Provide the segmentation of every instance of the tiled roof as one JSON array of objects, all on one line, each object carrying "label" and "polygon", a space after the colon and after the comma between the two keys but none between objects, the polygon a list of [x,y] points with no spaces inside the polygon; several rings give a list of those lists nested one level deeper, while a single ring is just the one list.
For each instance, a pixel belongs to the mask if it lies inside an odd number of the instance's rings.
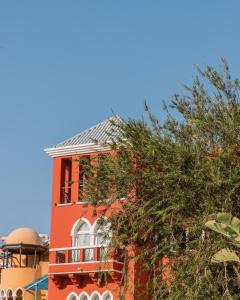
[{"label": "tiled roof", "polygon": [[118,123],[123,121],[119,116],[115,115],[98,124],[88,129],[87,129],[80,133],[60,143],[55,146],[56,148],[68,146],[87,144],[89,143],[93,143],[95,140],[103,142],[108,141],[110,140],[108,133],[112,131],[114,127],[113,122]]}]

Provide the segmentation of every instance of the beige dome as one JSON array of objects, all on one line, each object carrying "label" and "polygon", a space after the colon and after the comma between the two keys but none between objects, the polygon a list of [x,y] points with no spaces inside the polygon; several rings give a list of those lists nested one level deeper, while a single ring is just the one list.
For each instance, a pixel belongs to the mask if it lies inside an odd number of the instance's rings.
[{"label": "beige dome", "polygon": [[43,244],[41,239],[37,232],[30,228],[18,228],[10,233],[6,239],[5,241],[6,245],[19,244],[40,245],[41,246]]}]

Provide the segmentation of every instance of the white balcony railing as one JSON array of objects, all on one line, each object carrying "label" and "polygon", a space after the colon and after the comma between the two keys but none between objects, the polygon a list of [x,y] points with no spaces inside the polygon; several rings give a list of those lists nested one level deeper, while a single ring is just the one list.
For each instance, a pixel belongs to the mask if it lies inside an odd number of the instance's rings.
[{"label": "white balcony railing", "polygon": [[109,259],[109,252],[107,247],[103,246],[82,246],[80,247],[72,247],[62,248],[52,249],[49,251],[54,252],[53,258],[54,262],[53,261],[50,263],[59,264],[79,263],[82,262],[101,261],[105,261]]}]

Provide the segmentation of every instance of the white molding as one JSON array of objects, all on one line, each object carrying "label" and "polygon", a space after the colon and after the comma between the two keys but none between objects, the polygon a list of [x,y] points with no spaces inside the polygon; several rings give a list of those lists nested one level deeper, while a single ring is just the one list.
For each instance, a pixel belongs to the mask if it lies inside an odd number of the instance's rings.
[{"label": "white molding", "polygon": [[[98,221],[102,218],[106,219],[105,220],[109,219],[105,216],[99,218],[97,218],[92,225],[92,233],[95,234],[96,234],[96,226],[98,226]],[[111,226],[110,222],[108,222],[109,224],[109,226]]]},{"label": "white molding", "polygon": [[112,298],[110,299],[113,300],[113,296],[111,292],[112,291],[107,290],[101,294],[100,292],[95,290],[95,291],[92,292],[90,296],[87,292],[83,291],[79,294],[79,297],[75,292],[71,292],[67,297],[67,300],[71,300],[71,298],[72,296],[78,298],[76,299],[82,300],[82,296],[87,297],[88,300],[92,300],[92,298],[96,295],[98,296],[100,300],[104,300],[104,297],[108,295]]},{"label": "white molding", "polygon": [[75,233],[77,227],[80,223],[82,220],[82,223],[87,223],[89,227],[89,234],[91,231],[92,225],[89,220],[83,217],[82,217],[76,221],[73,226],[71,231],[71,235],[74,239],[76,233],[76,231]]},{"label": "white molding", "polygon": [[24,289],[20,287],[19,287],[15,289],[15,296],[20,289],[22,292],[22,297],[24,294]]},{"label": "white molding", "polygon": [[[86,153],[90,153],[102,151],[106,151],[111,150],[111,146],[109,145],[107,145],[105,146],[94,143],[90,143],[86,144],[77,145],[58,147],[48,148],[44,149],[45,154],[46,153],[51,157],[67,156],[70,155]],[[106,144],[111,142],[109,141],[110,142],[105,142]]]},{"label": "white molding", "polygon": [[99,300],[102,299],[101,296],[101,295],[98,291],[94,291],[94,293],[93,291],[90,297],[90,300],[93,300],[93,298],[96,294],[99,298]]},{"label": "white molding", "polygon": [[57,206],[60,207],[70,206],[74,204],[71,202],[69,203],[58,203]]},{"label": "white molding", "polygon": [[10,288],[8,288],[5,293],[6,293],[6,297],[9,297],[9,293],[11,290],[12,294],[13,297],[14,291]]},{"label": "white molding", "polygon": [[114,262],[118,264],[123,265],[123,262],[122,262],[115,260],[101,260],[97,261],[90,261],[80,262],[64,263],[59,263],[49,264],[49,266],[56,266],[65,265],[63,266],[68,265],[77,265],[88,264],[105,263]]},{"label": "white molding", "polygon": [[70,271],[66,272],[49,272],[48,275],[54,275],[75,274],[89,273],[102,272],[116,272],[122,274],[122,271],[121,271],[114,269],[97,269],[90,271],[91,270],[87,271],[78,271],[74,272]]},{"label": "white molding", "polygon": [[76,297],[74,298],[78,299],[78,295],[74,292],[72,292],[67,296],[67,300],[72,300],[71,297]]},{"label": "white molding", "polygon": [[80,293],[79,298],[81,300],[82,296],[86,296],[89,300],[89,295],[85,292],[84,291]]},{"label": "white molding", "polygon": [[113,296],[111,292],[108,290],[107,290],[102,294],[101,299],[105,300],[104,299],[104,297],[108,295],[110,295],[111,299],[112,300],[113,300]]},{"label": "white molding", "polygon": [[58,251],[71,250],[75,250],[86,249],[97,248],[101,248],[101,246],[97,245],[90,245],[88,246],[72,247],[68,247],[56,248],[52,248],[48,250],[51,251]]},{"label": "white molding", "polygon": [[3,288],[0,292],[0,296],[3,297],[7,297],[6,292]]}]

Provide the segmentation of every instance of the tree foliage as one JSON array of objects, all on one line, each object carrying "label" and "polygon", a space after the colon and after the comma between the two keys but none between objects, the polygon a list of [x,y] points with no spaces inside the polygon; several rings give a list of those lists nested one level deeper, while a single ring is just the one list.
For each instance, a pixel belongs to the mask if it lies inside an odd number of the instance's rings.
[{"label": "tree foliage", "polygon": [[206,222],[205,226],[214,231],[224,236],[225,237],[230,241],[230,245],[231,249],[227,248],[220,249],[217,253],[216,252],[212,258],[212,262],[215,263],[222,263],[235,262],[240,263],[240,259],[236,252],[236,249],[238,253],[239,252],[240,244],[240,221],[237,217],[233,217],[232,214],[228,213],[219,213],[212,215],[210,220]]},{"label": "tree foliage", "polygon": [[[226,61],[222,59],[222,67],[220,71],[208,66],[203,70],[197,68],[198,75],[193,78],[192,87],[184,86],[185,95],[175,95],[162,106],[167,116],[162,123],[152,114],[146,104],[145,109],[147,117],[139,120],[131,119],[120,124],[114,123],[115,130],[109,134],[112,140],[110,146],[115,154],[111,156],[106,156],[93,165],[95,169],[89,176],[87,198],[96,206],[104,204],[110,207],[118,199],[126,197],[128,201],[118,200],[118,209],[110,218],[113,234],[113,245],[128,249],[129,245],[136,249],[135,259],[141,262],[142,270],[151,270],[146,287],[151,295],[152,299],[240,299],[240,290],[236,279],[237,275],[233,272],[231,267],[211,264],[211,257],[218,250],[225,247],[226,240],[210,231],[206,231],[204,225],[209,215],[216,212],[225,211],[236,215],[240,215],[240,119],[239,80],[231,78],[229,67]],[[173,279],[170,283],[163,279],[164,269],[160,263],[164,257],[168,257]]]}]

